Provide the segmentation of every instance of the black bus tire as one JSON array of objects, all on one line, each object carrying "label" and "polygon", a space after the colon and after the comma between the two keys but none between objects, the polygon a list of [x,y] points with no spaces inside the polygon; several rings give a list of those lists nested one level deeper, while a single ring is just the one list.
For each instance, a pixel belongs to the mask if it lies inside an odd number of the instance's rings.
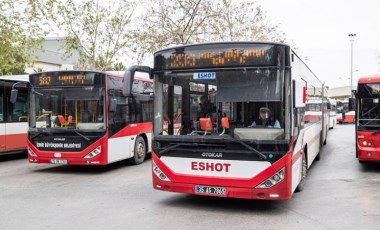
[{"label": "black bus tire", "polygon": [[129,160],[130,162],[131,163],[135,165],[142,164],[140,163],[144,162],[146,155],[146,144],[144,138],[143,138],[140,136],[139,135],[136,139],[134,149],[134,156]]},{"label": "black bus tire", "polygon": [[301,175],[301,179],[295,191],[296,192],[301,192],[304,188],[306,179],[307,171],[307,165],[306,156],[306,152],[304,152],[302,156],[302,160],[301,164],[302,162]]}]

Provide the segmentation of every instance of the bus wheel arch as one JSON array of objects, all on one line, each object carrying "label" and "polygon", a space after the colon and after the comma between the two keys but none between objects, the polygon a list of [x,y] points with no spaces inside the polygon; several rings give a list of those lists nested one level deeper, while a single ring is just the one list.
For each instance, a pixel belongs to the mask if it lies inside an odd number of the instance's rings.
[{"label": "bus wheel arch", "polygon": [[134,153],[132,157],[132,158],[129,159],[129,162],[135,165],[141,164],[145,159],[146,158],[147,150],[147,137],[143,134],[141,134],[136,137],[134,148]]},{"label": "bus wheel arch", "polygon": [[301,192],[304,188],[306,179],[307,171],[307,144],[304,148],[304,153],[302,155],[301,164],[301,179],[295,191],[296,192]]}]

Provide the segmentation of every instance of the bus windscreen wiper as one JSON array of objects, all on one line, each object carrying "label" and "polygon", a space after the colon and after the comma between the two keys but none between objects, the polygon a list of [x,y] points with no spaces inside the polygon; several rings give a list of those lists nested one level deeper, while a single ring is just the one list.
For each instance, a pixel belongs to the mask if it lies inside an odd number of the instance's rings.
[{"label": "bus windscreen wiper", "polygon": [[30,140],[32,140],[37,137],[41,135],[43,132],[38,132],[38,133],[34,135],[31,137],[30,136]]},{"label": "bus windscreen wiper", "polygon": [[263,154],[254,148],[250,146],[242,141],[238,139],[227,139],[232,141],[235,142],[236,142],[242,145],[253,152],[254,153],[261,157],[263,159],[267,159],[267,156]]},{"label": "bus windscreen wiper", "polygon": [[85,139],[85,140],[90,141],[90,139],[84,135],[79,132],[75,130],[71,130],[74,132]]}]

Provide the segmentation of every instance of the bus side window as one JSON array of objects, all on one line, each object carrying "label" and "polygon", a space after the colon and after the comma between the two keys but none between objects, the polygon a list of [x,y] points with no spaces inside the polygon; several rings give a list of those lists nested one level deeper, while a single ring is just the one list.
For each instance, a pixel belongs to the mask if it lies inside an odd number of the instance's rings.
[{"label": "bus side window", "polygon": [[7,110],[8,112],[8,121],[24,121],[24,123],[27,119],[27,93],[18,92],[17,99],[15,103],[14,104],[10,103],[9,102]]},{"label": "bus side window", "polygon": [[2,91],[0,91],[0,122],[3,122],[4,120],[4,109],[3,104],[4,96]]}]

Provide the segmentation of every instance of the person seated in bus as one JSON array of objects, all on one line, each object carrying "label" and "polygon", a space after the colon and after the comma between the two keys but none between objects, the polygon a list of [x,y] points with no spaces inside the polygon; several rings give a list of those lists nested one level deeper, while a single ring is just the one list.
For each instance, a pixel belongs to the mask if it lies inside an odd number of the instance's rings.
[{"label": "person seated in bus", "polygon": [[281,126],[278,120],[274,120],[271,116],[271,111],[269,108],[265,107],[261,107],[259,111],[259,117],[255,119],[251,125],[247,127],[262,127],[277,128],[281,128]]}]

